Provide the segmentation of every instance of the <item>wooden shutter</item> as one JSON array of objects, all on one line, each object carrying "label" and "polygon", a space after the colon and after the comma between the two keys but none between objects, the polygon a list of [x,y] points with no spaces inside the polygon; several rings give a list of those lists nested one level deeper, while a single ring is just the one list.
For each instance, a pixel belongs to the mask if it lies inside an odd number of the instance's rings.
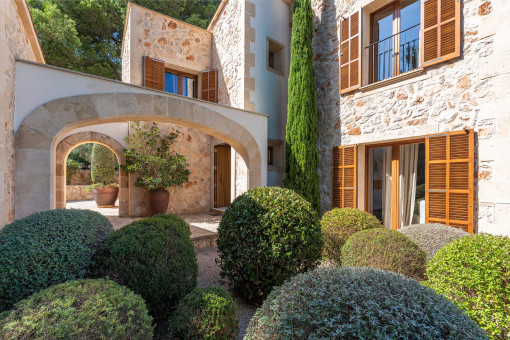
[{"label": "wooden shutter", "polygon": [[425,195],[426,203],[426,223],[441,223],[459,228],[473,234],[473,197],[474,175],[474,130],[466,130],[431,136],[426,137],[426,191]]},{"label": "wooden shutter", "polygon": [[218,102],[217,83],[217,69],[210,69],[202,72],[201,93],[201,99],[204,100],[217,103]]},{"label": "wooden shutter", "polygon": [[165,70],[165,66],[164,62],[156,59],[151,58],[145,55],[143,59],[144,65],[144,75],[143,80],[144,78],[143,86],[154,89],[164,91]]},{"label": "wooden shutter", "polygon": [[351,145],[352,146],[335,147],[333,150],[333,208],[342,208],[346,207],[357,208],[357,146]]},{"label": "wooden shutter", "polygon": [[341,94],[347,93],[359,88],[361,85],[361,9],[348,18],[341,21],[341,41],[340,76],[341,80],[340,89]]},{"label": "wooden shutter", "polygon": [[461,0],[423,0],[421,7],[421,54],[420,56],[421,66],[430,66],[460,56],[460,42],[461,34],[460,30],[461,4]]}]

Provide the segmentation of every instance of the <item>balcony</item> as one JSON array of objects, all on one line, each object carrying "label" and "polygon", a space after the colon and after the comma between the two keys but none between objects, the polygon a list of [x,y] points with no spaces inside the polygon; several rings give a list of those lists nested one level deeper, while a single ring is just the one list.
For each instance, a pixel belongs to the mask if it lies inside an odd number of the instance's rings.
[{"label": "balcony", "polygon": [[393,77],[399,76],[417,69],[419,65],[419,47],[420,23],[386,38],[373,43],[365,47],[368,51],[370,63],[369,67],[370,71],[369,78],[369,83],[374,84]]}]

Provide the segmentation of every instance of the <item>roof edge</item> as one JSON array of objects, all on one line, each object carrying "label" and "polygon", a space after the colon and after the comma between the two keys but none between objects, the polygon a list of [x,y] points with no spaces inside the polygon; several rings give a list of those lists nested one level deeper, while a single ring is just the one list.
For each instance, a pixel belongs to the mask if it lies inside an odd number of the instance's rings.
[{"label": "roof edge", "polygon": [[27,4],[25,0],[14,0],[17,10],[22,22],[24,28],[28,36],[28,39],[34,53],[35,61],[39,63],[46,64],[44,54],[41,47],[38,34],[34,25],[32,16]]},{"label": "roof edge", "polygon": [[229,0],[222,0],[222,1],[218,7],[207,29],[208,31],[212,31],[213,27],[221,14],[222,11],[228,1]]}]

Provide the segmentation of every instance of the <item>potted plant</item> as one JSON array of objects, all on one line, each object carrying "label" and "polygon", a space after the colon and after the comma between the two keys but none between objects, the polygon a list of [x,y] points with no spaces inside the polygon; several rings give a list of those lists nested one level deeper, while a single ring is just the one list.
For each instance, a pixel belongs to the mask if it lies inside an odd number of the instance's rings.
[{"label": "potted plant", "polygon": [[174,186],[182,187],[183,184],[188,181],[190,172],[186,157],[177,153],[170,148],[178,136],[178,131],[165,134],[161,131],[154,121],[151,127],[147,129],[140,125],[140,122],[133,122],[131,126],[132,132],[128,137],[124,138],[127,144],[125,152],[126,164],[121,165],[122,170],[138,175],[134,186],[148,190],[147,195],[148,198],[149,216],[166,213],[169,200],[169,193],[166,188]]},{"label": "potted plant", "polygon": [[91,163],[91,173],[92,185],[86,188],[93,193],[94,199],[98,207],[114,206],[118,196],[119,189],[116,183],[115,174],[116,156],[109,148],[100,144],[94,144],[92,148]]}]

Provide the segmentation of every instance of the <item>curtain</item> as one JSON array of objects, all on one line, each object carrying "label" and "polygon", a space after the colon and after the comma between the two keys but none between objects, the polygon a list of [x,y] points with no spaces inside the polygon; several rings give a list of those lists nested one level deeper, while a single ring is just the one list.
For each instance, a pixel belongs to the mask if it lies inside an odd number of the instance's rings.
[{"label": "curtain", "polygon": [[392,147],[385,147],[383,157],[383,168],[382,191],[382,213],[383,225],[387,228],[391,228],[391,221],[392,189]]},{"label": "curtain", "polygon": [[400,146],[399,155],[399,160],[400,164],[399,171],[399,188],[400,186],[399,195],[399,228],[411,224],[413,215],[416,192],[416,184],[418,161],[419,144],[412,144]]}]

